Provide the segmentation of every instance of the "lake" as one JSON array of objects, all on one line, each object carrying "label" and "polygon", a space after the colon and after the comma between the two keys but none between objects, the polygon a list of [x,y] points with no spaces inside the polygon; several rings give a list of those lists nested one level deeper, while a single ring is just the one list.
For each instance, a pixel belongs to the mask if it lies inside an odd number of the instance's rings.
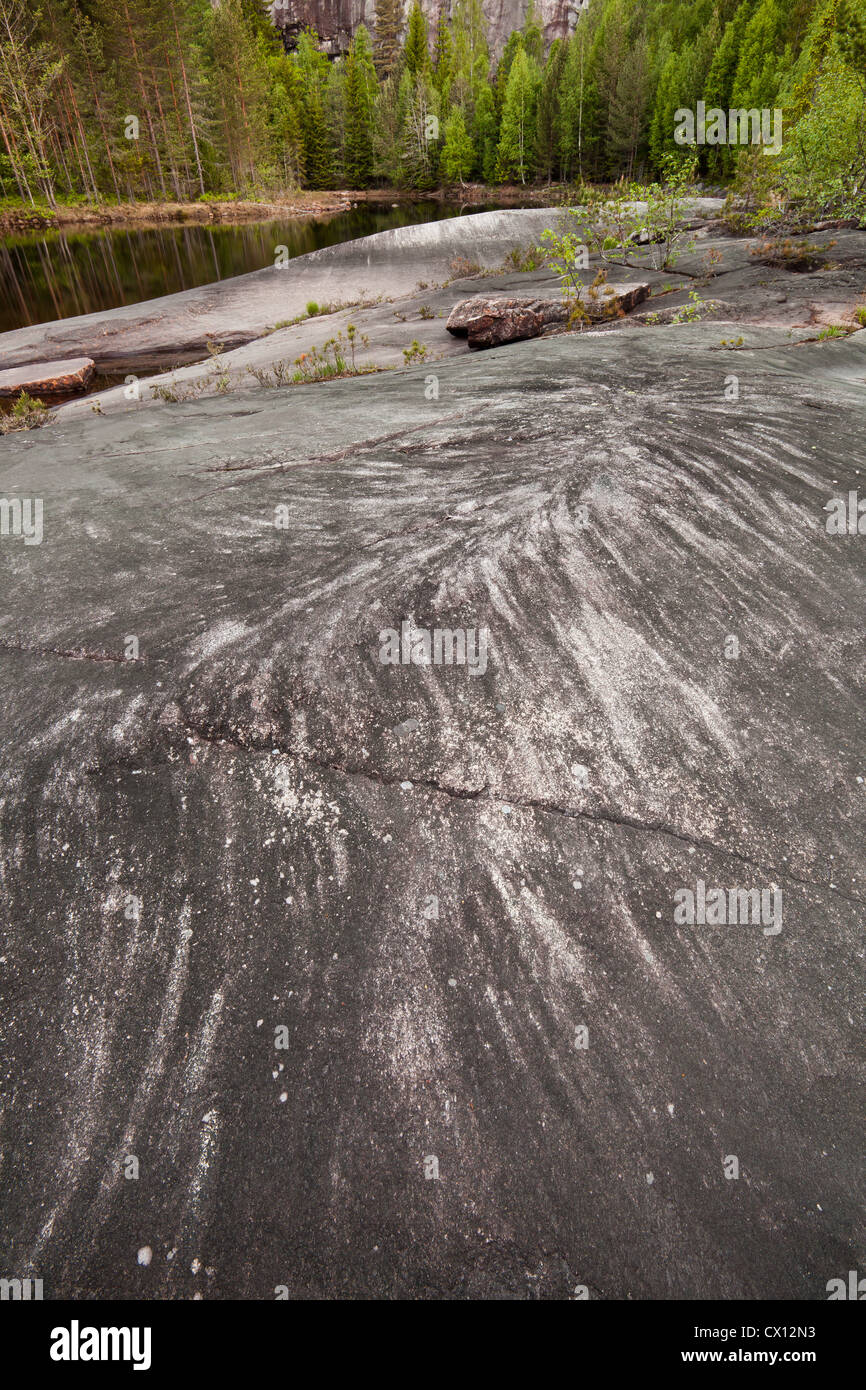
[{"label": "lake", "polygon": [[364,203],[343,213],[317,218],[308,217],[239,224],[191,224],[141,228],[106,227],[78,232],[41,231],[7,236],[0,247],[0,331],[130,304],[195,287],[273,265],[276,245],[285,246],[291,258],[331,245],[391,228],[499,208],[500,204],[461,205],[429,200],[402,204]]}]

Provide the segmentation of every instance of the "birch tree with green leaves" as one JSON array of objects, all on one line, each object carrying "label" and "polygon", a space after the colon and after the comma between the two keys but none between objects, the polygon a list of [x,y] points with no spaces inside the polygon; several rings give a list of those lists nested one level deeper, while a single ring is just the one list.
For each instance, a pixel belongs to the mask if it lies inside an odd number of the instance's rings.
[{"label": "birch tree with green leaves", "polygon": [[30,10],[21,0],[0,0],[0,131],[9,171],[23,198],[35,205],[38,195],[52,207],[55,202],[56,167],[52,157],[51,143],[57,132],[51,103],[63,75],[65,59],[39,38],[40,10]]}]

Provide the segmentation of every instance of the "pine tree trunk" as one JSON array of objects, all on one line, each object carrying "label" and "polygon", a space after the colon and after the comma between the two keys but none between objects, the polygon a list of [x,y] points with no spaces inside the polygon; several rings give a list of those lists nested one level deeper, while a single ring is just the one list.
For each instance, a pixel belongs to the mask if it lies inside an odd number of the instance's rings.
[{"label": "pine tree trunk", "polygon": [[186,104],[198,178],[201,195],[205,196],[205,189],[200,154],[194,117],[192,107],[180,36],[178,28],[174,2],[170,0],[170,6],[175,32]]},{"label": "pine tree trunk", "polygon": [[161,190],[164,198],[167,194],[159,152],[155,136],[145,89],[143,73],[140,64],[131,21],[127,0],[123,0],[123,9],[134,63],[137,77],[142,105],[142,112],[146,117],[150,137],[156,163]]},{"label": "pine tree trunk", "polygon": [[29,186],[24,169],[20,164],[16,145],[13,151],[14,137],[8,115],[0,104],[0,131],[22,200],[29,200],[34,207],[35,200]]}]

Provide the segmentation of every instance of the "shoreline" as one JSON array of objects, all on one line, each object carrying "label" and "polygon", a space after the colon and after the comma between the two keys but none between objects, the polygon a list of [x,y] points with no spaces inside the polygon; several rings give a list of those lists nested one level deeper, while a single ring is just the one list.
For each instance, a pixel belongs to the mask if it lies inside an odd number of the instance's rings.
[{"label": "shoreline", "polygon": [[562,187],[536,187],[467,185],[463,188],[445,187],[426,191],[386,188],[355,190],[304,190],[281,198],[256,200],[175,201],[88,205],[59,205],[54,211],[22,205],[0,209],[0,235],[42,230],[78,232],[108,227],[140,229],[168,225],[232,225],[292,218],[333,216],[363,203],[461,202],[470,205],[492,202],[516,205],[527,200],[543,203]]},{"label": "shoreline", "polygon": [[350,209],[357,197],[350,193],[324,191],[306,196],[300,194],[275,200],[176,201],[89,205],[59,205],[53,212],[23,205],[0,210],[0,233],[11,233],[35,230],[60,231],[88,231],[105,227],[138,228],[166,225],[223,225],[290,217],[331,215]]}]

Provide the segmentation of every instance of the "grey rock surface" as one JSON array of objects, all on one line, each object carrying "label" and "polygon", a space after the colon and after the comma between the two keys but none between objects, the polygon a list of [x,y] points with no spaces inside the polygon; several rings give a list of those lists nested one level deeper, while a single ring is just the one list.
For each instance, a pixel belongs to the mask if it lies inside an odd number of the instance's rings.
[{"label": "grey rock surface", "polygon": [[[252,391],[96,418],[68,418],[0,446],[0,495],[43,500],[43,544],[0,536],[2,1125],[0,1219],[6,1268],[43,1277],[46,1296],[272,1298],[278,1285],[294,1296],[555,1298],[586,1285],[591,1298],[824,1298],[826,1282],[863,1262],[864,595],[863,537],[826,533],[827,500],[864,487],[866,337],[793,346],[786,326],[753,329],[744,351],[721,350],[718,324],[557,336],[446,362],[414,370],[293,390]],[[783,892],[783,927],[678,925],[673,895],[698,883]],[[487,630],[486,666],[382,664],[383,632],[427,628]]]},{"label": "grey rock surface", "polygon": [[[558,222],[562,209],[532,208],[480,213],[393,229],[325,248],[261,270],[142,303],[27,327],[0,335],[0,362],[6,368],[84,353],[94,359],[100,371],[140,371],[206,355],[209,344],[221,344],[229,350],[249,343],[274,327],[304,314],[308,301],[335,306],[406,297],[424,288],[453,281],[478,270],[501,270],[510,251],[535,247],[543,230]],[[711,216],[722,207],[719,199],[693,198],[688,203],[695,216]]]},{"label": "grey rock surface", "polygon": [[[468,352],[466,341],[445,331],[454,304],[476,294],[480,285],[505,297],[530,290],[548,332],[567,318],[558,277],[544,270],[531,273],[490,273],[414,288],[414,293],[307,318],[253,340],[238,349],[220,351],[218,356],[140,379],[136,387],[126,385],[102,390],[58,408],[57,414],[66,420],[92,413],[96,405],[102,414],[146,409],[151,401],[168,395],[182,401],[253,386],[273,386],[280,372],[291,372],[302,354],[322,353],[326,342],[342,334],[345,351],[350,326],[355,326],[355,367],[366,370],[389,369],[405,366],[405,352],[415,342],[426,352],[425,361],[433,368],[438,361]],[[618,280],[629,271],[612,269],[615,292],[628,304],[635,285]],[[684,296],[671,296],[675,303],[682,303]]]},{"label": "grey rock surface", "polygon": [[404,295],[416,290],[418,281],[437,282],[467,273],[467,268],[499,267],[513,248],[533,244],[559,211],[541,208],[482,213],[393,229],[322,249],[260,270],[142,303],[27,327],[0,336],[0,360],[6,368],[63,355],[86,352],[104,370],[133,369],[193,353],[204,354],[210,341],[231,348],[250,341],[278,323],[304,313],[308,301],[337,304]]},{"label": "grey rock surface", "polygon": [[[273,385],[280,373],[291,372],[300,354],[322,351],[325,342],[356,326],[356,366],[368,369],[403,367],[405,351],[417,342],[430,365],[469,350],[443,330],[457,303],[469,297],[531,298],[539,303],[548,333],[563,310],[560,280],[547,269],[524,272],[501,269],[509,246],[529,250],[540,228],[506,212],[494,225],[501,240],[485,271],[457,252],[450,232],[437,254],[438,281],[425,264],[420,248],[389,273],[389,234],[350,245],[335,261],[363,259],[373,272],[344,281],[346,307],[278,327],[278,315],[233,349],[215,331],[231,322],[226,315],[214,320],[214,334],[204,340],[222,348],[217,357],[203,359],[202,345],[184,354],[170,351],[171,369],[151,372],[150,364],[164,364],[177,324],[186,320],[185,295],[162,301],[159,321],[148,337],[135,324],[153,318],[146,306],[137,306],[124,366],[140,378],[138,385],[119,386],[62,406],[58,412],[65,420],[91,414],[96,406],[102,414],[146,409],[152,399],[167,395],[181,401],[258,385]],[[695,247],[670,270],[653,269],[653,249],[636,249],[622,261],[603,266],[632,324],[676,323],[693,312],[692,293],[700,298],[700,318],[720,323],[719,340],[752,347],[762,345],[764,328],[786,328],[792,343],[812,340],[832,324],[852,325],[854,308],[866,301],[866,232],[836,229],[812,239],[822,249],[814,270],[804,274],[762,264],[754,254],[760,241],[732,237],[705,223],[694,231]],[[337,297],[329,271],[308,267],[302,257],[283,270],[285,289],[299,276],[292,302],[303,309],[309,297],[324,305]],[[258,275],[224,285],[230,303],[242,304],[259,291]],[[119,339],[105,336],[106,326],[98,315],[94,324],[80,320],[95,343],[105,340],[116,353]],[[387,288],[357,304],[358,292],[375,277],[375,283]],[[596,255],[591,256],[587,283],[602,266]],[[588,330],[593,333],[617,329],[617,321]],[[558,209],[543,213],[544,224],[557,221]],[[207,291],[218,305],[222,286],[211,286]],[[460,228],[476,226],[475,216],[460,219]],[[174,367],[178,355],[195,359],[184,366]],[[649,285],[653,302],[640,303]],[[0,339],[2,352],[13,334]],[[34,352],[38,333],[27,350]],[[47,325],[49,336],[59,326]]]}]

